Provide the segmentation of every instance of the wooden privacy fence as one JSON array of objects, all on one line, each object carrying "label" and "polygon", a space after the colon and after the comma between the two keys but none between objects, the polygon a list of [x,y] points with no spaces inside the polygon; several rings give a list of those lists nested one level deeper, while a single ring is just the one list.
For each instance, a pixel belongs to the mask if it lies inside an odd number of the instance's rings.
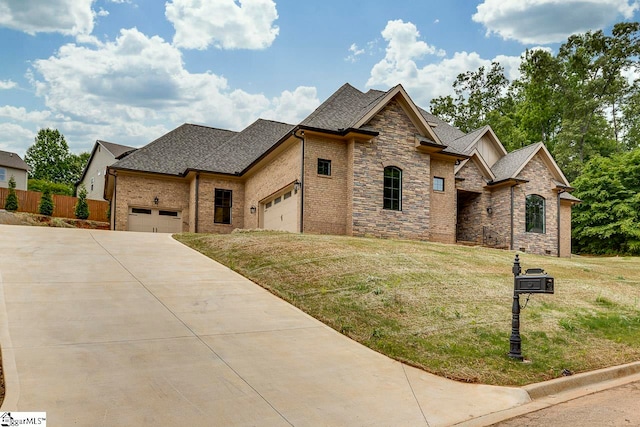
[{"label": "wooden privacy fence", "polygon": [[[63,218],[75,218],[75,208],[77,201],[76,197],[52,194],[54,205],[53,216]],[[39,213],[38,207],[42,196],[42,192],[15,190],[18,198],[18,212]],[[105,201],[93,200],[87,199],[87,203],[89,208],[89,220],[108,222],[107,211],[110,205]],[[8,188],[0,188],[0,209],[4,208],[6,198],[8,194]]]}]

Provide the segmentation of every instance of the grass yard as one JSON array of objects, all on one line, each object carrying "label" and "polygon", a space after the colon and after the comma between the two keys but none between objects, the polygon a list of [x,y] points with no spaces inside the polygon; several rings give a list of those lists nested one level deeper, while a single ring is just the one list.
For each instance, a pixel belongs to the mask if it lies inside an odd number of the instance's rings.
[{"label": "grass yard", "polygon": [[[640,258],[628,257],[593,258],[577,257],[566,259],[520,254],[522,268],[542,267],[556,279],[554,295],[533,295],[521,315],[522,352],[528,364],[508,359],[513,282],[511,270],[515,252],[422,242],[254,231],[219,235],[187,234],[175,235],[177,239],[245,276],[347,336],[381,353],[436,374],[461,381],[501,385],[523,385],[561,376],[564,368],[576,373],[640,360]],[[523,306],[527,298],[525,294],[520,299]]]}]

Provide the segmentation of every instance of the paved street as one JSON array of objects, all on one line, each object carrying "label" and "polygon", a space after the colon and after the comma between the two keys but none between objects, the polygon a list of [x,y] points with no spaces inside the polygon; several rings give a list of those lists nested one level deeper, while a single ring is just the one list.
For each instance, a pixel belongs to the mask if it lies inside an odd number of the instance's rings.
[{"label": "paved street", "polygon": [[585,427],[597,427],[640,426],[640,381],[629,384],[572,400],[515,418],[495,425],[499,427],[576,426]]},{"label": "paved street", "polygon": [[2,411],[46,411],[50,425],[238,426],[251,425],[445,426],[521,405],[531,400],[523,389],[461,384],[438,377],[393,361],[350,340],[221,265],[171,239],[170,235],[0,225],[0,341],[7,392]]}]

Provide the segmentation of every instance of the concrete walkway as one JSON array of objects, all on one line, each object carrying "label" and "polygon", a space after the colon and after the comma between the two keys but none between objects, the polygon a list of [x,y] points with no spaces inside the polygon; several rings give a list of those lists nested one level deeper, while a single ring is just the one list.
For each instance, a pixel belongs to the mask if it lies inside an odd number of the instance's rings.
[{"label": "concrete walkway", "polygon": [[0,341],[7,391],[2,411],[46,411],[50,425],[241,426],[436,426],[451,425],[530,402],[530,397],[524,389],[461,384],[437,377],[389,359],[350,340],[221,265],[173,240],[169,235],[0,225]]}]

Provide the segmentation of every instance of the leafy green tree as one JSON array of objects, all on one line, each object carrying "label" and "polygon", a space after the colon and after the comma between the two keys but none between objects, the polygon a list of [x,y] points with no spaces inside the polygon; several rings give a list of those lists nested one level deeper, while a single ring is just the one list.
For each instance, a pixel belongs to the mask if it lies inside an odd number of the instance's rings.
[{"label": "leafy green tree", "polygon": [[54,209],[54,205],[52,196],[49,190],[47,188],[42,195],[39,206],[39,213],[43,215],[52,216]]},{"label": "leafy green tree", "polygon": [[30,166],[31,170],[30,174],[31,178],[59,184],[64,184],[72,186],[77,182],[90,155],[89,153],[83,153],[78,155],[70,153],[68,145],[64,137],[58,130],[46,128],[39,131],[32,146],[27,149],[25,157],[25,162]]},{"label": "leafy green tree", "polygon": [[597,156],[587,162],[580,177],[573,182],[576,189],[574,195],[583,201],[573,209],[573,228],[572,232],[574,249],[579,253],[602,254],[640,254],[640,148],[630,152],[620,153],[608,158]]},{"label": "leafy green tree", "polygon": [[5,201],[4,209],[8,211],[13,212],[17,211],[19,207],[18,204],[18,200],[17,195],[15,190],[16,186],[16,182],[13,175],[11,176],[8,185],[8,194]]},{"label": "leafy green tree", "polygon": [[84,185],[81,185],[78,194],[78,199],[75,208],[75,214],[76,218],[81,219],[87,219],[90,214],[88,205],[87,200],[87,191]]}]

